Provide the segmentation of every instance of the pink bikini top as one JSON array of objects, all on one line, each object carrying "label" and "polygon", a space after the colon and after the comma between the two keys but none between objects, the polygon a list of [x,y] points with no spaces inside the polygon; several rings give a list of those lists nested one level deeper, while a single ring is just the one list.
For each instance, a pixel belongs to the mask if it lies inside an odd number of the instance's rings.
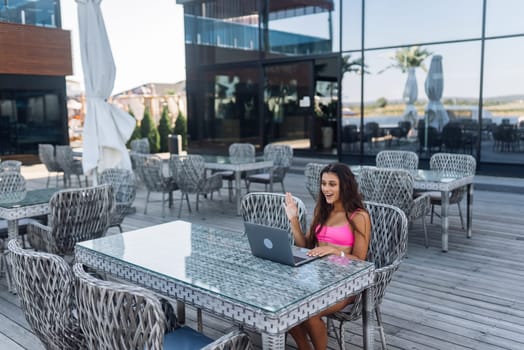
[{"label": "pink bikini top", "polygon": [[[354,235],[351,229],[351,227],[348,222],[348,224],[341,226],[322,226],[320,230],[317,234],[317,238],[319,242],[324,242],[333,244],[341,246],[353,246],[354,242]],[[350,217],[350,221],[358,211],[357,209]]]}]

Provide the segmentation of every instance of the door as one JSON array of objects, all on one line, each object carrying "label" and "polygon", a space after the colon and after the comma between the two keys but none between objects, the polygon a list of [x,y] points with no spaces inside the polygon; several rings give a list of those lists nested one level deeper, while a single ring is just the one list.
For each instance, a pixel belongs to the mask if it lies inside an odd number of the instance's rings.
[{"label": "door", "polygon": [[313,61],[302,61],[293,63],[273,64],[264,66],[264,114],[263,118],[264,128],[263,138],[264,144],[279,142],[289,144],[293,149],[311,150],[311,135],[313,115],[313,93],[314,89],[313,82]]}]

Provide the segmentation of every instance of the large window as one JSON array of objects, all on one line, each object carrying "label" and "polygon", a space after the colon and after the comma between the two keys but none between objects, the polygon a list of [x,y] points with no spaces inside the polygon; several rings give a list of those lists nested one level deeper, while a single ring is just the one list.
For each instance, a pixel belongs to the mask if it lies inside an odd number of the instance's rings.
[{"label": "large window", "polygon": [[438,1],[428,0],[404,0],[400,1],[382,0],[365,1],[365,47],[381,47],[410,44],[473,38],[480,38],[482,31],[482,0],[442,0]]},{"label": "large window", "polygon": [[66,140],[65,119],[61,108],[63,101],[61,102],[59,93],[44,91],[8,91],[4,92],[0,91],[0,154],[11,154],[36,153],[38,148],[39,143],[63,144]]},{"label": "large window", "polygon": [[522,13],[524,13],[524,2],[521,0],[487,0],[486,25],[486,37],[505,35],[524,34],[524,21],[522,21]]},{"label": "large window", "polygon": [[[294,55],[299,56],[333,52],[338,51],[339,45],[338,37],[339,29],[339,16],[338,1],[319,0],[315,1],[306,1],[303,6],[299,7],[292,2],[277,0],[271,0],[269,8],[268,41],[268,50],[270,54],[283,55]],[[334,33],[337,33],[336,38]]]}]

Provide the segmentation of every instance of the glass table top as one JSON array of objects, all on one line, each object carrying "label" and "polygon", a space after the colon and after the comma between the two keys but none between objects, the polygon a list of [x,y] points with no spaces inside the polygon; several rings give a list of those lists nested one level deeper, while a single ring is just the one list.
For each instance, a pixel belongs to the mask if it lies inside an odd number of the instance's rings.
[{"label": "glass table top", "polygon": [[[230,159],[231,158],[227,156],[215,155],[202,155],[206,163],[230,164],[238,164],[236,163],[232,163]],[[261,156],[257,156],[259,157],[255,157],[255,162],[261,162],[265,161],[263,157]]]},{"label": "glass table top", "polygon": [[164,224],[84,242],[77,244],[77,249],[82,249],[123,262],[185,284],[243,303],[269,311],[278,311],[338,283],[351,279],[354,275],[371,269],[371,263],[332,256],[316,260],[299,267],[291,267],[255,257],[251,254],[247,238],[241,233],[199,226],[183,221],[175,221]]},{"label": "glass table top", "polygon": [[25,193],[21,193],[20,197],[14,200],[12,198],[8,198],[4,201],[0,200],[0,207],[7,209],[11,209],[28,206],[40,204],[49,202],[49,201],[53,194],[59,190],[58,188],[47,188],[45,189],[41,189],[26,191]]}]

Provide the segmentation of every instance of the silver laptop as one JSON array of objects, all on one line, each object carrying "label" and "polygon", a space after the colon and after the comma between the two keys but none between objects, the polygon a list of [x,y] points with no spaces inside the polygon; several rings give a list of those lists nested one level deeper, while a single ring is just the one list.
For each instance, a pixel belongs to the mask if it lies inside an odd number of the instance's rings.
[{"label": "silver laptop", "polygon": [[253,256],[255,256],[291,266],[299,266],[318,258],[317,256],[313,257],[306,254],[310,249],[293,246],[289,240],[289,233],[285,230],[263,225],[244,222],[245,230]]}]

